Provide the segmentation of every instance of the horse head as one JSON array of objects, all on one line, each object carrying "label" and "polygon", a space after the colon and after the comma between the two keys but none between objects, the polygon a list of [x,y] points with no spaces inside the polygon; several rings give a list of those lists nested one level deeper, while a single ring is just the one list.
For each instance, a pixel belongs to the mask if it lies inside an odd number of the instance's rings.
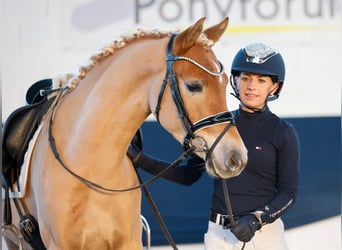
[{"label": "horse head", "polygon": [[189,28],[178,34],[174,34],[168,43],[166,59],[167,63],[166,76],[162,85],[157,104],[155,104],[154,112],[159,122],[187,149],[191,146],[195,153],[206,161],[206,171],[215,177],[228,178],[238,175],[244,168],[247,162],[247,151],[235,125],[234,117],[228,110],[226,99],[226,90],[228,79],[223,67],[214,54],[212,47],[220,38],[225,31],[228,24],[228,17],[218,24],[203,30],[204,17]]}]

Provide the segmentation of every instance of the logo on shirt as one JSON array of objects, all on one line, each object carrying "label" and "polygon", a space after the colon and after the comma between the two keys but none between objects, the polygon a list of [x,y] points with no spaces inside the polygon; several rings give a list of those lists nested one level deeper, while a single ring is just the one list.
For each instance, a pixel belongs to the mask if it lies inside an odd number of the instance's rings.
[{"label": "logo on shirt", "polygon": [[263,147],[262,149],[262,146],[255,146],[255,149],[259,151],[262,151]]}]

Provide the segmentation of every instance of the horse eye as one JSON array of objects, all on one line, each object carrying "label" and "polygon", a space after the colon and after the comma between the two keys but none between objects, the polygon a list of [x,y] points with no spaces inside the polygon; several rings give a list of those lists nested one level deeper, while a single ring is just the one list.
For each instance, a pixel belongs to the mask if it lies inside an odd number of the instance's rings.
[{"label": "horse eye", "polygon": [[203,84],[202,81],[198,80],[197,81],[189,82],[186,83],[186,85],[187,89],[191,92],[202,92],[203,88]]}]

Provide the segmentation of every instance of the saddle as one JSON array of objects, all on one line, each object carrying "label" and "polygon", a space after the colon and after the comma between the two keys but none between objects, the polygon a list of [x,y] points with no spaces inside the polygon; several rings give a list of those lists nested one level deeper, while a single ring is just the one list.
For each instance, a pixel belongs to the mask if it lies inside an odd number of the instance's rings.
[{"label": "saddle", "polygon": [[[28,90],[26,94],[26,101],[28,105],[19,108],[12,112],[3,126],[2,131],[2,185],[5,190],[3,218],[3,225],[12,225],[12,217],[10,200],[9,195],[9,190],[16,182],[19,190],[19,185],[18,181],[20,174],[21,167],[24,161],[24,157],[29,145],[29,143],[40,124],[44,115],[46,114],[54,100],[56,96],[49,98],[47,96],[52,90],[52,79],[44,79],[33,84]],[[20,217],[19,230],[25,241],[29,243],[33,249],[42,250],[46,249],[41,238],[38,222],[31,214],[27,214],[26,211],[22,211],[17,207],[18,213]]]},{"label": "saddle", "polygon": [[[38,127],[43,117],[53,102],[54,98],[47,99],[47,96],[42,96],[38,94],[43,89],[51,88],[52,81],[50,79],[46,79],[35,83],[31,86],[27,92],[26,99],[28,105],[19,108],[12,112],[5,122],[2,128],[2,179],[3,187],[12,187],[14,183],[16,183],[19,177],[21,167],[23,163],[25,154],[27,150],[30,141]],[[44,84],[41,83],[44,81]]]}]

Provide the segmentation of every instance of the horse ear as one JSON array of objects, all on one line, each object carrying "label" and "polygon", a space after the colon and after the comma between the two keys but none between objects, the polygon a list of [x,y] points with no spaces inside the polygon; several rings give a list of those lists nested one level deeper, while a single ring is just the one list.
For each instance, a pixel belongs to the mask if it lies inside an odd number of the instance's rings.
[{"label": "horse ear", "polygon": [[216,43],[220,38],[225,31],[227,27],[229,22],[229,18],[227,17],[224,19],[219,23],[218,24],[204,30],[203,33],[205,33],[208,39],[209,39],[215,42]]},{"label": "horse ear", "polygon": [[179,53],[188,49],[195,44],[195,43],[202,32],[203,28],[203,24],[205,20],[205,17],[200,18],[195,24],[191,26],[187,29],[183,31],[175,37],[175,43],[174,50],[178,53]]}]

